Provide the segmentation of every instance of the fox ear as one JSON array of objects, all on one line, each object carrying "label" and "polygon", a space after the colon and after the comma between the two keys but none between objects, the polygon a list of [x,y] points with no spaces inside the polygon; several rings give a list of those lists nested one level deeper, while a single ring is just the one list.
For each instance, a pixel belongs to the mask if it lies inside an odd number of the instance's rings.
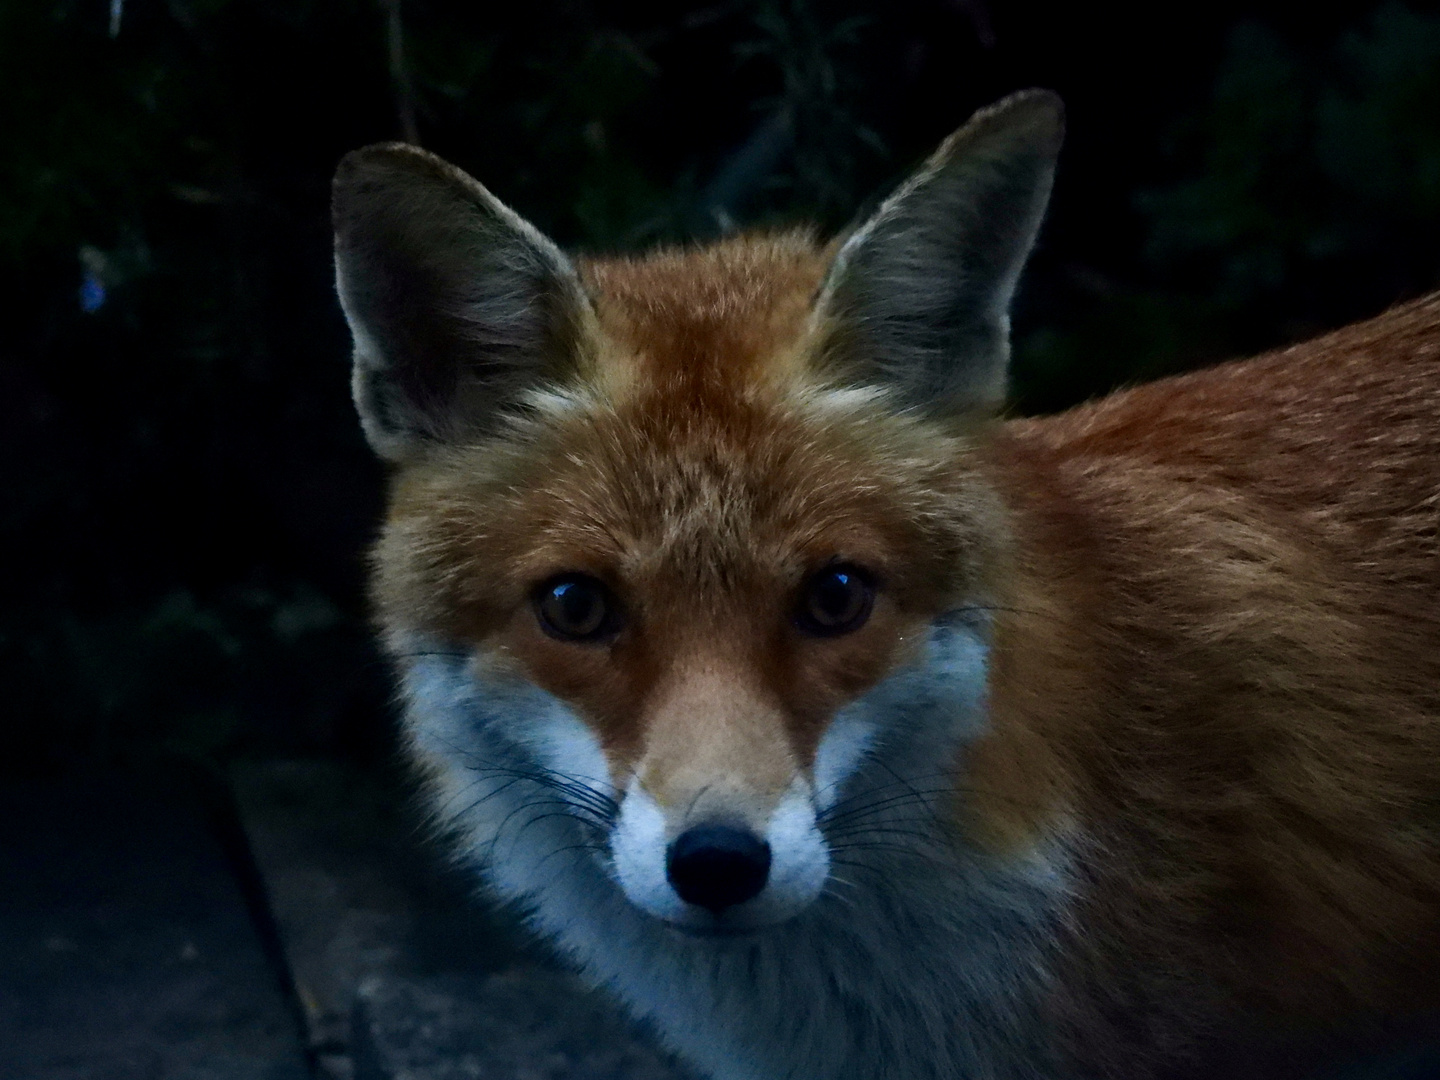
[{"label": "fox ear", "polygon": [[337,289],[354,341],[352,391],[368,441],[381,457],[397,462],[425,443],[450,441],[482,430],[524,389],[561,375],[577,362],[581,325],[589,306],[573,266],[553,243],[462,171],[417,147],[397,143],[372,146],[350,153],[339,165],[332,190]]},{"label": "fox ear", "polygon": [[832,264],[816,306],[822,336],[820,360],[843,378],[891,387],[905,403],[937,414],[997,409],[1003,403],[1009,347],[1009,306],[1024,262],[1035,241],[1048,199],[1063,131],[1063,105],[1051,91],[1029,89],[976,113],[842,245]]}]

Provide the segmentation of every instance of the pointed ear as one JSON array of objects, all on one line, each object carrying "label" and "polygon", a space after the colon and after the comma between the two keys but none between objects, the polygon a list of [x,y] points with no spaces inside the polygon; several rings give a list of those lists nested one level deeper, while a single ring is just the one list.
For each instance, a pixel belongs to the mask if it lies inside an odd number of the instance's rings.
[{"label": "pointed ear", "polygon": [[463,172],[419,148],[399,143],[372,146],[350,153],[340,164],[332,187],[337,290],[354,339],[353,394],[368,441],[381,457],[397,462],[427,443],[450,441],[484,430],[525,389],[564,375],[578,363],[582,324],[590,309],[573,266],[554,244]]},{"label": "pointed ear", "polygon": [[1009,348],[1009,305],[1024,262],[1035,241],[1048,199],[1063,131],[1063,105],[1050,91],[1029,89],[979,112],[946,140],[926,164],[841,246],[822,288],[816,311],[822,335],[820,361],[843,379],[891,387],[905,403],[938,414],[997,409],[1003,403]]}]

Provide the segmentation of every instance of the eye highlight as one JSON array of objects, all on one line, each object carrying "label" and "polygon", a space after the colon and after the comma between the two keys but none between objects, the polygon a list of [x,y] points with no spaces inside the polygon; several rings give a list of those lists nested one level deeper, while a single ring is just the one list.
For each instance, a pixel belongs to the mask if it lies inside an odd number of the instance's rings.
[{"label": "eye highlight", "polygon": [[810,577],[802,588],[795,617],[796,625],[803,631],[814,636],[829,637],[850,633],[860,628],[868,619],[873,606],[874,594],[874,580],[866,571],[849,564],[838,564],[825,568]]},{"label": "eye highlight", "polygon": [[598,580],[586,574],[570,573],[553,578],[538,586],[532,596],[532,603],[540,626],[550,636],[562,641],[588,643],[600,641],[613,636],[621,627],[619,607],[609,590]]}]

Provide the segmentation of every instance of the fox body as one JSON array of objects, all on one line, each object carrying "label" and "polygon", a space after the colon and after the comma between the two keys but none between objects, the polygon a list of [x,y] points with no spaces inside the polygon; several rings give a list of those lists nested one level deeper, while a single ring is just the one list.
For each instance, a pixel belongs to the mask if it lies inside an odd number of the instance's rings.
[{"label": "fox body", "polygon": [[401,671],[408,743],[455,849],[582,968],[715,1080],[1181,1075],[1228,1060],[1231,1076],[1269,1069],[1263,1051],[1430,1017],[1440,1005],[1440,299],[1430,298],[1304,346],[1123,392],[1054,418],[1001,422],[1009,302],[1048,199],[1062,121],[1054,95],[1032,90],[980,113],[847,240],[824,248],[802,234],[742,238],[634,259],[570,259],[465,174],[411,146],[376,146],[347,157],[336,179],[338,289],[355,337],[354,393],[370,443],[395,466],[390,511],[374,555],[374,595],[385,640]]}]

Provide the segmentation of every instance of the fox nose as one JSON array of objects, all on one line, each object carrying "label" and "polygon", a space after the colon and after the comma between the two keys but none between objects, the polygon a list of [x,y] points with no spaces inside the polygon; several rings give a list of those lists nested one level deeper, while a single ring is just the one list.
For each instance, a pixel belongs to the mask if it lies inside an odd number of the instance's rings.
[{"label": "fox nose", "polygon": [[701,824],[686,830],[673,841],[667,853],[667,878],[677,894],[687,903],[703,907],[715,913],[752,899],[765,888],[771,861],[769,844],[747,830],[725,825]]}]

